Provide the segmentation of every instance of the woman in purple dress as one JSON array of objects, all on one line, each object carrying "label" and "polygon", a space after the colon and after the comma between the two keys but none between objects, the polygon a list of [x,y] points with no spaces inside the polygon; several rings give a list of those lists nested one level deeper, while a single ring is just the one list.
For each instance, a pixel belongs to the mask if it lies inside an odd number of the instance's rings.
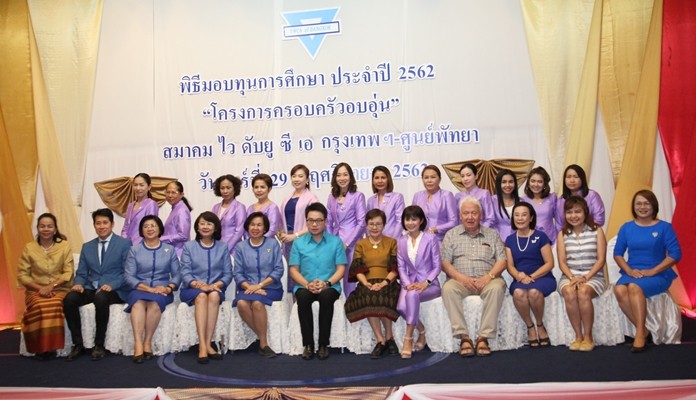
[{"label": "woman in purple dress", "polygon": [[157,203],[153,200],[150,192],[151,188],[151,177],[146,173],[139,173],[133,178],[132,189],[136,199],[128,204],[124,224],[121,232],[121,236],[130,240],[133,244],[137,244],[141,242],[142,238],[139,233],[139,228],[140,222],[145,215],[158,215],[159,207]]},{"label": "woman in purple dress", "polygon": [[[366,226],[365,220],[366,210],[365,196],[357,190],[357,184],[351,167],[346,163],[341,162],[334,168],[331,183],[331,193],[328,197],[327,206],[328,211],[327,232],[340,237],[346,250],[347,264],[351,264],[356,243],[364,235]],[[349,274],[345,274],[342,282],[346,299],[355,288],[357,282],[349,282]]]},{"label": "woman in purple dress", "polygon": [[[308,231],[305,221],[305,210],[308,205],[312,203],[319,202],[318,198],[310,191],[309,169],[303,164],[297,164],[291,170],[291,181],[294,191],[284,199],[280,207],[282,220],[282,226],[277,236],[283,244],[283,253],[287,262],[292,246],[294,240],[306,234]],[[288,273],[287,278],[287,292],[293,293],[294,282]]]},{"label": "woman in purple dress", "polygon": [[455,195],[455,201],[457,205],[464,197],[471,196],[477,199],[481,205],[482,213],[482,217],[481,224],[487,227],[493,227],[495,221],[494,206],[490,192],[477,186],[477,167],[471,163],[466,163],[461,166],[459,171],[462,185],[464,186],[464,189]]},{"label": "woman in purple dress", "polygon": [[235,176],[228,174],[217,178],[214,183],[214,192],[216,196],[222,197],[222,202],[215,204],[212,208],[212,212],[216,214],[221,221],[222,229],[222,240],[227,244],[230,255],[234,255],[234,251],[237,244],[241,239],[244,232],[243,227],[246,217],[246,209],[244,205],[235,199],[241,192],[242,181]]},{"label": "woman in purple dress", "polygon": [[[401,290],[397,305],[397,310],[405,318],[407,325],[401,355],[404,359],[411,358],[412,352],[423,349],[426,343],[425,328],[419,317],[421,303],[440,297],[441,289],[438,277],[441,271],[440,248],[440,243],[436,236],[428,232],[424,232],[427,222],[425,214],[419,206],[410,206],[405,208],[402,217],[402,227],[408,233],[399,238],[397,244],[397,261]],[[419,330],[419,335],[415,345],[412,341],[415,329]]]},{"label": "woman in purple dress", "polygon": [[[558,220],[558,200],[555,194],[550,191],[550,177],[547,171],[542,167],[535,167],[529,173],[525,185],[524,194],[521,200],[529,203],[534,207],[536,214],[536,229],[545,233],[551,241],[553,246],[557,238],[557,233],[561,228],[563,222]],[[561,212],[563,207],[561,203]]]},{"label": "woman in purple dress", "polygon": [[165,243],[172,245],[175,249],[178,257],[181,258],[183,250],[184,244],[190,240],[191,221],[191,217],[190,213],[192,208],[184,195],[184,189],[182,184],[178,181],[172,181],[167,185],[165,193],[167,202],[173,207],[164,225],[164,233],[160,240]]},{"label": "woman in purple dress", "polygon": [[507,169],[501,169],[496,176],[495,186],[497,194],[492,197],[492,201],[494,205],[494,223],[492,227],[497,230],[502,240],[506,238],[512,233],[511,220],[512,209],[514,205],[520,201],[518,191],[517,179],[514,173]]},{"label": "woman in purple dress", "polygon": [[263,172],[255,176],[252,180],[253,192],[258,201],[247,208],[247,216],[255,212],[262,212],[268,217],[270,225],[269,229],[264,235],[265,237],[272,238],[281,230],[282,220],[279,207],[268,198],[273,186],[273,182],[271,177]]},{"label": "woman in purple dress", "polygon": [[441,243],[447,231],[457,225],[458,221],[458,217],[457,204],[453,194],[449,191],[440,188],[441,176],[440,169],[434,165],[428,165],[424,169],[421,175],[422,180],[425,190],[420,191],[415,194],[412,201],[412,205],[418,205],[424,212],[427,219],[427,231],[436,235]]},{"label": "woman in purple dress", "polygon": [[403,195],[401,193],[393,192],[394,186],[391,174],[388,168],[380,165],[375,167],[372,172],[372,188],[374,195],[367,199],[367,210],[380,209],[385,213],[387,220],[386,224],[383,230],[383,235],[394,238],[398,238],[402,235],[403,231],[401,220],[402,213],[405,206]]},{"label": "woman in purple dress", "polygon": [[[530,347],[548,347],[551,343],[543,323],[545,297],[552,293],[556,288],[556,281],[552,273],[554,263],[550,240],[543,232],[535,230],[536,215],[532,204],[521,202],[514,206],[512,227],[516,232],[507,237],[505,244],[505,248],[507,259],[507,270],[514,279],[510,287],[514,305],[528,329],[528,339]],[[530,313],[534,314],[533,321]]]},{"label": "woman in purple dress", "polygon": [[586,174],[583,168],[575,163],[566,167],[564,174],[564,180],[562,197],[559,200],[557,207],[557,219],[559,222],[559,227],[565,224],[564,205],[565,200],[572,195],[577,195],[583,197],[587,203],[593,220],[600,226],[604,225],[605,219],[605,206],[600,196],[596,191],[589,189]]}]

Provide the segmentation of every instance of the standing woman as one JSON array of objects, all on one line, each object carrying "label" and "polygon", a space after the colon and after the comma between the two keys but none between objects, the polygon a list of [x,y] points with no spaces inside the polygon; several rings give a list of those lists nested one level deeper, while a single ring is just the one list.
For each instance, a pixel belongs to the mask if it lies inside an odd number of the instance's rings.
[{"label": "standing woman", "polygon": [[396,255],[397,251],[396,239],[383,235],[383,230],[387,219],[385,213],[378,209],[371,209],[365,216],[367,227],[368,236],[356,243],[352,262],[349,272],[349,281],[359,283],[347,299],[344,306],[347,319],[352,323],[367,318],[375,336],[376,345],[371,354],[371,358],[380,358],[388,350],[390,354],[398,354],[398,348],[393,337],[392,325],[399,317],[396,307],[399,294],[398,276]]},{"label": "standing woman", "polygon": [[180,265],[173,247],[160,241],[164,228],[162,221],[156,215],[148,215],[141,219],[139,230],[143,240],[140,244],[133,246],[129,252],[124,268],[124,275],[127,286],[131,289],[127,301],[128,305],[124,311],[131,314],[131,321],[134,337],[134,351],[133,362],[139,364],[153,357],[152,340],[162,314],[168,304],[173,302],[173,292],[180,284]]},{"label": "standing woman", "polygon": [[133,178],[132,188],[135,195],[135,201],[128,203],[124,224],[122,229],[121,236],[130,240],[133,244],[137,244],[141,242],[142,238],[139,233],[140,220],[147,215],[158,215],[159,207],[156,201],[153,200],[150,192],[151,188],[151,177],[146,173],[139,173]]},{"label": "standing woman", "polygon": [[564,181],[562,197],[559,201],[557,208],[557,219],[560,223],[559,226],[564,224],[563,202],[572,195],[577,195],[583,197],[587,203],[593,220],[600,226],[604,225],[605,219],[605,209],[604,204],[599,194],[593,190],[589,189],[586,174],[583,168],[576,164],[567,166],[564,172]]},{"label": "standing woman", "polygon": [[182,288],[180,294],[181,301],[189,305],[194,305],[194,313],[199,343],[198,363],[207,364],[209,359],[222,360],[222,355],[215,350],[211,344],[217,322],[220,304],[225,300],[225,290],[232,280],[232,267],[228,249],[226,243],[221,241],[221,223],[218,217],[209,210],[200,214],[195,221],[194,228],[196,233],[195,240],[187,242],[184,246],[181,263]]},{"label": "standing woman", "polygon": [[462,185],[465,186],[463,190],[456,194],[455,199],[455,204],[459,205],[459,201],[468,196],[476,198],[479,202],[481,204],[482,216],[481,224],[492,229],[495,222],[495,216],[494,211],[495,207],[490,192],[477,186],[477,167],[471,163],[466,163],[461,166],[459,171]]},{"label": "standing woman", "polygon": [[534,208],[537,216],[536,225],[536,229],[545,233],[551,241],[553,246],[556,240],[558,231],[563,225],[563,220],[558,216],[557,207],[563,208],[563,204],[558,204],[558,200],[555,194],[550,191],[550,177],[547,171],[542,167],[535,167],[529,173],[525,185],[524,194],[522,200],[531,204]]},{"label": "standing woman", "polygon": [[[614,291],[621,309],[636,329],[635,338],[631,349],[632,353],[645,351],[649,333],[646,326],[646,315],[647,311],[646,298],[660,294],[668,290],[677,275],[672,268],[681,258],[681,249],[672,225],[657,218],[659,206],[656,196],[650,190],[640,190],[633,196],[632,207],[633,221],[626,222],[619,231],[613,256],[620,269],[621,276],[615,284]],[[628,258],[623,258],[627,250]]]},{"label": "standing woman", "polygon": [[280,301],[283,296],[283,287],[281,281],[284,269],[280,244],[274,238],[265,236],[270,227],[270,222],[267,215],[258,211],[250,214],[243,225],[249,238],[238,245],[235,252],[234,275],[237,291],[232,306],[237,308],[240,315],[244,322],[252,329],[259,339],[259,354],[265,358],[272,358],[276,356],[275,352],[269,345],[267,337],[268,318],[265,306],[271,306],[274,301]]},{"label": "standing woman", "polygon": [[216,196],[222,197],[222,201],[213,206],[212,212],[216,214],[221,221],[222,231],[222,240],[227,244],[230,254],[233,255],[235,247],[242,237],[243,232],[243,225],[246,218],[246,210],[244,205],[235,199],[240,194],[242,183],[240,179],[233,175],[227,174],[217,178],[214,183],[214,192]]},{"label": "standing woman", "polygon": [[[334,168],[331,183],[331,193],[328,198],[327,205],[328,212],[327,231],[332,234],[339,236],[343,243],[347,254],[348,265],[351,265],[354,249],[357,242],[363,235],[365,231],[366,204],[364,195],[357,191],[357,186],[352,169],[347,163],[341,162]],[[355,289],[356,283],[349,281],[349,273],[343,277],[344,291],[346,298]]]},{"label": "standing woman", "polygon": [[388,237],[397,238],[402,235],[403,229],[401,223],[401,218],[405,205],[403,195],[394,191],[394,185],[391,174],[388,168],[380,165],[375,167],[372,172],[372,190],[374,195],[367,199],[367,210],[380,209],[386,214],[386,223],[383,230],[383,234]]},{"label": "standing woman", "polygon": [[[412,352],[423,349],[426,343],[425,328],[419,317],[421,303],[440,297],[441,293],[440,283],[438,277],[441,271],[440,242],[434,234],[425,231],[427,224],[425,213],[419,206],[410,206],[405,208],[402,217],[402,227],[408,233],[398,238],[397,251],[397,262],[401,289],[397,305],[397,309],[406,321],[407,325],[401,354],[401,358],[406,359],[411,358]],[[413,344],[413,335],[416,328],[419,332],[417,343]]]},{"label": "standing woman", "polygon": [[564,207],[566,224],[558,235],[557,247],[559,266],[562,273],[558,288],[564,299],[568,317],[575,334],[575,339],[570,345],[570,351],[590,351],[594,349],[594,344],[592,332],[594,317],[594,310],[592,299],[603,293],[606,287],[605,277],[603,271],[606,259],[606,240],[603,230],[593,221],[586,203],[584,199],[578,196],[571,196],[566,201]]},{"label": "standing woman", "polygon": [[22,329],[27,350],[38,360],[45,360],[56,354],[56,350],[63,348],[65,335],[64,327],[63,300],[71,288],[71,282],[73,277],[74,265],[72,250],[66,238],[58,229],[56,217],[49,213],[43,213],[37,220],[37,233],[36,241],[32,241],[26,244],[19,260],[18,269],[18,282],[26,288],[25,301],[26,308],[23,316]]},{"label": "standing woman", "polygon": [[263,172],[255,176],[252,180],[252,187],[254,195],[258,201],[247,208],[247,216],[255,212],[262,212],[268,217],[270,225],[264,236],[270,238],[275,237],[278,232],[282,230],[282,219],[279,207],[268,198],[273,186],[273,182],[271,177]]},{"label": "standing woman", "polygon": [[178,181],[172,181],[167,185],[165,194],[167,202],[172,206],[172,210],[167,219],[164,226],[164,233],[160,240],[165,243],[169,244],[175,248],[177,256],[181,257],[183,250],[184,244],[190,240],[191,218],[190,212],[192,208],[184,195],[184,189],[182,184]]},{"label": "standing woman", "polygon": [[514,173],[507,169],[502,169],[497,173],[495,184],[496,194],[491,198],[494,205],[494,223],[492,227],[497,230],[501,238],[506,238],[512,233],[511,218],[513,206],[520,201],[518,191],[517,180]]},{"label": "standing woman", "polygon": [[[548,334],[543,324],[545,297],[552,293],[556,288],[556,281],[552,273],[554,263],[550,240],[543,232],[535,230],[536,214],[532,205],[524,201],[514,206],[512,228],[517,232],[507,237],[505,244],[508,271],[514,279],[510,286],[514,305],[528,329],[528,341],[531,348],[551,346]],[[534,315],[534,322],[531,317],[530,310]]]},{"label": "standing woman", "polygon": [[[309,170],[304,164],[297,164],[291,170],[291,182],[294,189],[293,193],[284,199],[281,205],[282,226],[279,232],[279,238],[284,246],[284,256],[288,261],[293,241],[302,236],[308,232],[305,221],[305,210],[308,205],[319,201],[317,197],[310,191]],[[294,282],[288,273],[287,291],[293,293]]]},{"label": "standing woman", "polygon": [[427,231],[436,235],[439,241],[442,241],[446,232],[458,224],[458,219],[457,204],[453,194],[449,191],[440,188],[441,176],[440,169],[434,165],[428,165],[424,169],[421,175],[423,184],[425,189],[414,194],[412,205],[417,205],[423,210],[426,217],[427,227]]}]

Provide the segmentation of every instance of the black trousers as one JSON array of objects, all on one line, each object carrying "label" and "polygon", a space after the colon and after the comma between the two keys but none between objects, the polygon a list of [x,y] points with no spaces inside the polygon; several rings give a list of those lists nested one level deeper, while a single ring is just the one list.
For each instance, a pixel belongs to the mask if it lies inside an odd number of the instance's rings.
[{"label": "black trousers", "polygon": [[298,314],[303,342],[303,346],[314,345],[314,336],[312,304],[315,300],[319,302],[319,346],[328,346],[330,342],[330,335],[334,309],[334,302],[339,298],[339,294],[336,290],[329,288],[323,290],[319,293],[315,294],[304,288],[300,288],[295,293],[298,309]]},{"label": "black trousers", "polygon": [[109,319],[109,308],[111,304],[124,303],[115,291],[108,292],[85,289],[82,293],[72,291],[65,296],[63,304],[65,317],[69,328],[71,332],[72,341],[74,345],[83,345],[79,307],[91,303],[95,303],[96,317],[96,322],[95,345],[103,347],[105,340],[106,331]]}]

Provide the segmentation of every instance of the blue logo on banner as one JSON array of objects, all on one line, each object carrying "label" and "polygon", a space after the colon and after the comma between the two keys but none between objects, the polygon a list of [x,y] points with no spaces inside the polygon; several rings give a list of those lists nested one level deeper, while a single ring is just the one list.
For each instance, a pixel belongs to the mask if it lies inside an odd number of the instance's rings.
[{"label": "blue logo on banner", "polygon": [[339,8],[308,10],[281,13],[288,25],[283,27],[283,39],[298,39],[302,44],[312,59],[314,60],[327,35],[336,34],[340,34],[340,22],[334,20],[339,11]]}]

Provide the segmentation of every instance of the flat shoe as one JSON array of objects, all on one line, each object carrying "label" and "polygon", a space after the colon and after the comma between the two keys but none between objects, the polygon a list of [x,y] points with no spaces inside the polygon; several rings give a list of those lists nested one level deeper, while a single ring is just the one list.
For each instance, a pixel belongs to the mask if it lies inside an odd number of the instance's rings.
[{"label": "flat shoe", "polygon": [[212,360],[218,360],[218,361],[223,359],[223,355],[219,353],[214,353],[212,354],[208,354],[208,358]]},{"label": "flat shoe", "polygon": [[133,362],[137,364],[142,364],[143,362],[143,354],[138,354],[140,355],[134,355],[133,358]]},{"label": "flat shoe", "polygon": [[593,342],[582,341],[581,345],[580,343],[579,351],[584,352],[589,352],[593,350],[595,346]]},{"label": "flat shoe", "polygon": [[580,351],[581,345],[583,342],[580,340],[574,340],[569,346],[569,350],[572,351]]},{"label": "flat shoe", "polygon": [[209,358],[207,357],[198,357],[197,362],[200,364],[208,364],[209,362]]},{"label": "flat shoe", "polygon": [[145,352],[141,355],[143,355],[144,360],[151,360],[153,357],[154,356],[152,352]]},{"label": "flat shoe", "polygon": [[631,348],[631,352],[634,353],[640,353],[644,352],[647,348],[648,347],[647,344],[641,347],[632,346]]},{"label": "flat shoe", "polygon": [[269,359],[277,356],[277,353],[270,348],[269,346],[262,347],[264,348],[259,349],[259,354],[265,358]]}]

